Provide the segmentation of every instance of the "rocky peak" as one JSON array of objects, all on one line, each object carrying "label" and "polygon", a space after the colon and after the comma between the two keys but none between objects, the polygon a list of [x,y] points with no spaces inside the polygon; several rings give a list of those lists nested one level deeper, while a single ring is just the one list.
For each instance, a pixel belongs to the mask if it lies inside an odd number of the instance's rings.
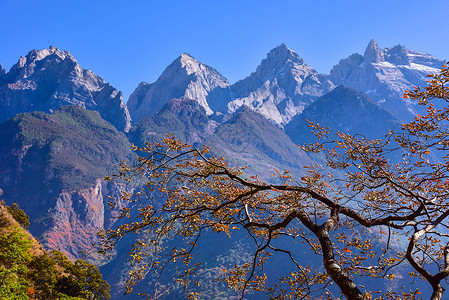
[{"label": "rocky peak", "polygon": [[201,72],[201,67],[205,68],[205,65],[204,65],[198,61],[192,56],[186,53],[181,54],[176,61],[175,59],[175,63],[179,61],[181,68],[185,68],[186,71],[189,75],[193,73]]},{"label": "rocky peak", "polygon": [[82,69],[69,51],[62,51],[55,47],[41,50],[32,50],[26,56],[22,56],[9,72],[0,77],[0,121],[7,119],[18,113],[36,111],[50,112],[64,105],[79,105],[91,110],[97,110],[102,118],[110,122],[120,131],[128,131],[130,127],[130,118],[128,110],[123,100],[122,94],[101,78],[89,70]]},{"label": "rocky peak", "polygon": [[411,63],[408,48],[407,50],[405,46],[399,45],[393,46],[395,47],[385,49],[385,60],[392,63],[396,65],[408,65]]},{"label": "rocky peak", "polygon": [[228,111],[232,113],[241,105],[245,105],[258,112],[267,118],[272,120],[279,124],[287,124],[293,116],[299,113],[310,103],[315,99],[331,89],[335,86],[327,79],[327,75],[320,74],[315,70],[307,65],[299,55],[290,49],[284,44],[281,45],[271,50],[266,57],[257,68],[256,71],[246,78],[237,82],[231,87],[234,98],[228,105]]},{"label": "rocky peak", "polygon": [[287,47],[283,42],[282,44],[277,47],[273,49],[267,54],[267,59],[266,57],[265,63],[270,62],[271,65],[276,65],[281,68],[284,64],[288,63],[305,64],[304,60],[295,52]]},{"label": "rocky peak", "polygon": [[302,73],[301,80],[304,80],[305,76],[312,72],[317,73],[316,71],[309,67],[299,55],[295,52],[290,49],[283,43],[279,46],[273,49],[268,53],[266,58],[262,60],[261,64],[257,68],[254,74],[261,81],[271,80],[277,77],[284,77],[286,72],[291,73]]},{"label": "rocky peak", "polygon": [[376,41],[372,39],[365,50],[364,55],[364,61],[370,63],[378,63],[384,61],[384,54],[382,50],[378,45]]},{"label": "rocky peak", "polygon": [[215,69],[198,61],[189,54],[184,53],[172,62],[163,72],[156,82],[152,84],[142,83],[138,87],[129,98],[128,106],[133,119],[137,121],[149,116],[155,114],[169,101],[175,98],[187,98],[197,101],[205,110],[208,115],[212,115],[217,108],[222,107],[226,107],[226,103],[230,100],[229,84],[228,80],[224,77]]}]

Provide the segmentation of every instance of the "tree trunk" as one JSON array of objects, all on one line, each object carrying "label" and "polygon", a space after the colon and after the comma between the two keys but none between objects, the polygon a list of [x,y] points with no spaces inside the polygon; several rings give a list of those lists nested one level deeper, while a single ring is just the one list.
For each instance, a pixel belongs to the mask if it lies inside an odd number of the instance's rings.
[{"label": "tree trunk", "polygon": [[322,248],[323,254],[323,263],[327,272],[338,286],[347,299],[352,300],[363,300],[365,295],[361,292],[351,278],[344,272],[338,263],[335,259],[331,240],[330,239],[328,231],[323,228],[318,232],[318,237]]},{"label": "tree trunk", "polygon": [[431,300],[438,300],[442,299],[443,294],[445,290],[441,285],[441,284],[437,283],[439,284],[435,286],[433,286],[433,293],[431,297]]}]

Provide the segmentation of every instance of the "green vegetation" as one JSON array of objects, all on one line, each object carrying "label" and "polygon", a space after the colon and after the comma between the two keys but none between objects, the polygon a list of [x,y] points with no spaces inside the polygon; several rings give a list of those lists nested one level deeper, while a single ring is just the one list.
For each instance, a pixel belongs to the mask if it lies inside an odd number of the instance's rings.
[{"label": "green vegetation", "polygon": [[[52,114],[38,112],[18,114],[13,118],[3,123],[0,129],[0,147],[1,153],[10,153],[17,149],[24,151],[26,154],[22,162],[33,169],[32,175],[41,172],[48,176],[41,178],[31,175],[24,174],[23,183],[30,187],[47,185],[49,189],[56,191],[88,188],[95,180],[113,172],[122,159],[132,159],[132,153],[129,142],[124,134],[118,131],[110,124],[102,119],[97,112],[87,110],[78,106],[65,106],[58,109]],[[13,157],[4,157],[6,166],[13,166]]]},{"label": "green vegetation", "polygon": [[102,277],[97,267],[82,260],[72,263],[63,253],[56,251],[48,253],[42,250],[42,246],[20,225],[29,225],[28,217],[15,203],[9,208],[0,203],[0,300],[7,299],[68,299],[72,300],[79,299],[110,299],[110,286]]},{"label": "green vegetation", "polygon": [[18,204],[17,203],[13,203],[12,205],[7,207],[8,213],[23,227],[27,229],[30,225],[29,217],[28,217],[24,211],[25,210],[20,209]]}]

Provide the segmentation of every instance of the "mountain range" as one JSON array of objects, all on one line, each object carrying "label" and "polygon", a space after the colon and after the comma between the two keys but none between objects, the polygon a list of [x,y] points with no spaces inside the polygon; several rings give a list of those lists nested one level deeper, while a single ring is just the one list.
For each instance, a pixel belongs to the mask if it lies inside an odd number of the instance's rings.
[{"label": "mountain range", "polygon": [[[362,134],[368,137],[380,137],[394,127],[420,113],[417,105],[402,98],[404,90],[425,85],[426,74],[436,73],[445,62],[428,54],[409,50],[400,45],[382,49],[372,39],[362,55],[356,53],[340,61],[328,74],[321,74],[311,67],[296,53],[284,44],[272,49],[249,76],[232,84],[215,69],[200,62],[188,54],[182,54],[171,63],[154,83],[141,82],[125,104],[122,93],[91,71],[81,67],[70,53],[53,47],[42,50],[32,50],[7,71],[0,66],[0,169],[0,185],[6,203],[17,203],[30,215],[31,231],[48,248],[62,251],[75,260],[97,240],[96,232],[103,227],[110,228],[115,223],[114,212],[107,209],[108,197],[118,195],[122,186],[105,182],[102,178],[117,172],[121,160],[133,161],[135,154],[131,150],[131,143],[142,147],[147,142],[159,141],[171,133],[193,145],[207,144],[214,155],[222,156],[235,165],[248,165],[247,172],[269,180],[275,169],[288,170],[297,177],[303,174],[303,167],[314,160],[295,145],[314,141],[306,120],[315,121],[336,131]],[[113,284],[113,294],[119,295],[123,288],[122,280],[113,274],[106,274]],[[92,254],[90,260],[100,263],[101,259]],[[124,259],[122,253],[117,253],[117,260]],[[126,263],[114,261],[111,265],[122,265]],[[106,265],[102,270],[113,270]]]}]

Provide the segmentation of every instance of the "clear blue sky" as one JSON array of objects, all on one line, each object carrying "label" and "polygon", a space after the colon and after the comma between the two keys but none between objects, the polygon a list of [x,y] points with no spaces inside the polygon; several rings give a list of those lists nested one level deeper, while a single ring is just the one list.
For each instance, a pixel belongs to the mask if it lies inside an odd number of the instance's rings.
[{"label": "clear blue sky", "polygon": [[268,51],[283,42],[305,59],[306,63],[323,73],[327,73],[341,59],[355,52],[362,53],[371,38],[375,39],[382,48],[401,44],[412,50],[428,52],[441,59],[449,59],[449,0],[341,0],[337,1],[301,0],[162,0],[158,1],[144,0],[121,1],[117,0],[60,0],[56,1],[0,0],[0,63],[7,69],[17,62],[18,58],[33,49],[43,49],[52,45],[71,52],[83,68],[90,69],[124,93],[126,102],[129,95],[141,81],[154,82],[166,66],[182,53],[187,52],[200,61],[217,69],[232,83],[249,75],[266,55]]}]

